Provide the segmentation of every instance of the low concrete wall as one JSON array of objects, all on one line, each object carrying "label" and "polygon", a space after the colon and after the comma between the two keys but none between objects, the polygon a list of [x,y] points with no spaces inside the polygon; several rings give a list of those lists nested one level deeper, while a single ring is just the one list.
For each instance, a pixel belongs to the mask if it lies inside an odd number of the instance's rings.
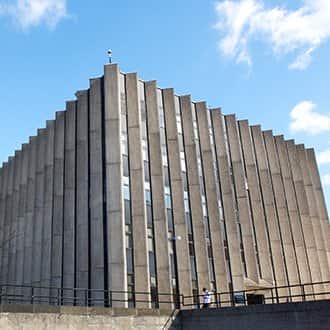
[{"label": "low concrete wall", "polygon": [[260,305],[245,307],[199,310],[184,310],[179,313],[167,310],[99,308],[67,307],[62,307],[39,305],[0,305],[0,329],[11,330],[21,329],[28,330],[63,330],[85,329],[126,330],[200,330],[207,329],[240,330],[330,330],[330,300],[324,301],[270,305]]},{"label": "low concrete wall", "polygon": [[330,330],[330,300],[327,301],[323,301],[299,303],[292,303],[273,305],[259,305],[244,307],[185,311],[181,311],[182,330],[220,329],[225,330],[289,330]]},{"label": "low concrete wall", "polygon": [[166,329],[177,330],[181,329],[178,318],[176,318],[176,314],[171,311],[165,310],[152,310],[148,309],[144,310],[134,309],[86,308],[74,307],[60,307],[37,305],[0,305],[0,330],[15,330],[20,329],[29,330],[36,330],[43,329],[52,330],[77,329],[82,330],[87,329],[132,330],[130,329],[161,330]]}]

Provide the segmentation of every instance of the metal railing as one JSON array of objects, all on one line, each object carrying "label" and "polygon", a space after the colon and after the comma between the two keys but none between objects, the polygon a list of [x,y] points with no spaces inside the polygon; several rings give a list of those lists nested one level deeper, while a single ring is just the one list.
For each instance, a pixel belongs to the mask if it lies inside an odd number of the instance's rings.
[{"label": "metal railing", "polygon": [[[203,307],[203,295],[198,295],[184,296],[183,294],[144,292],[103,290],[74,288],[55,288],[38,286],[16,285],[0,285],[0,303],[15,304],[44,304],[60,306],[80,306],[91,307],[95,306],[106,307],[137,307],[142,306],[152,308],[180,309],[189,308],[199,308]],[[330,281],[321,282],[271,287],[238,291],[218,292],[210,292],[211,298],[210,307],[214,307],[218,308],[232,306],[241,306],[260,303],[267,304],[310,301],[326,299],[330,299]]]},{"label": "metal railing", "polygon": [[175,304],[175,307],[179,308],[178,302],[183,300],[174,294],[160,293],[155,294],[150,292],[104,290],[92,289],[70,288],[57,288],[37,286],[17,285],[0,285],[0,303],[7,303],[11,304],[15,303],[20,304],[47,304],[60,306],[64,305],[73,306],[83,306],[87,307],[100,306],[106,307],[123,306],[134,307],[141,302],[154,308],[160,308],[164,305]]},{"label": "metal railing", "polygon": [[[278,286],[236,291],[231,291],[218,293],[217,291],[210,292],[211,298],[210,307],[215,307],[219,308],[224,307],[230,307],[257,304],[272,304],[294,302],[300,302],[330,299],[330,281],[309,283],[284,286]],[[199,295],[183,296],[181,307],[192,307],[199,308],[203,307],[202,301],[203,299],[203,294]]]}]

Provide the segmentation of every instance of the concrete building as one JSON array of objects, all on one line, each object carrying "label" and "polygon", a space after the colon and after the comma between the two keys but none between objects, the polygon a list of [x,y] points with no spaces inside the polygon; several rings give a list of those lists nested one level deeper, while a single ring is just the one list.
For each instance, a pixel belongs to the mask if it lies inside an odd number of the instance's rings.
[{"label": "concrete building", "polygon": [[[63,291],[63,303],[73,303],[73,297],[83,299],[84,292],[69,290],[73,288],[92,289],[89,297],[103,305],[104,289],[112,291],[115,306],[132,306],[147,308],[161,303],[170,304],[170,297],[159,293],[180,293],[186,296],[200,293],[203,287],[223,292],[272,287],[330,281],[330,227],[314,151],[254,126],[250,126],[247,120],[237,120],[235,115],[223,115],[220,109],[208,109],[205,102],[194,103],[189,96],[177,96],[172,89],[159,89],[155,81],[141,82],[136,73],[122,74],[116,64],[105,65],[103,77],[91,79],[89,89],[77,92],[76,100],[67,102],[65,111],[57,112],[56,119],[50,121],[2,166],[0,173],[0,284],[24,285],[44,288],[39,295],[53,293],[48,288],[69,288]],[[326,288],[324,284],[306,288],[307,293],[320,292]]]}]

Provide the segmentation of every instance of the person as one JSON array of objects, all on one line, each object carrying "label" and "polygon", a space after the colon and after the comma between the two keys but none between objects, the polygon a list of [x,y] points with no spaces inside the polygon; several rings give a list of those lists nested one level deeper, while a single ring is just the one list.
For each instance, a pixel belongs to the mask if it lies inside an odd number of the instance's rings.
[{"label": "person", "polygon": [[203,308],[209,308],[211,301],[211,293],[205,288],[203,288]]}]

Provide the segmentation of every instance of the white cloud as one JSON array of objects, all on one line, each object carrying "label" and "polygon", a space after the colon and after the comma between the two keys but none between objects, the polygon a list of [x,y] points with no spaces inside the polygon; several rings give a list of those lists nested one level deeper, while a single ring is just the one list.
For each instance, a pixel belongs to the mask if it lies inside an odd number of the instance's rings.
[{"label": "white cloud", "polygon": [[12,18],[16,24],[18,24],[21,28],[25,30],[42,24],[46,24],[50,28],[55,28],[58,23],[63,19],[68,16],[66,0],[17,0],[16,3],[0,3],[0,16],[8,16]]},{"label": "white cloud", "polygon": [[241,0],[237,1],[225,0],[216,3],[216,10],[219,20],[215,27],[221,32],[221,38],[219,42],[219,49],[223,55],[233,58],[238,62],[252,63],[251,55],[248,50],[248,45],[250,41],[256,39],[265,41],[269,44],[276,55],[294,54],[296,57],[293,62],[289,66],[290,69],[295,69],[302,70],[307,68],[311,62],[312,58],[312,53],[323,43],[330,38],[330,0],[303,0],[301,7],[296,10],[289,10],[283,7],[266,8],[262,0]]},{"label": "white cloud", "polygon": [[322,182],[324,186],[330,186],[330,174],[327,174],[322,177]]},{"label": "white cloud", "polygon": [[326,164],[330,164],[330,149],[328,150],[323,151],[319,153],[318,153],[317,157],[317,161],[319,165]]},{"label": "white cloud", "polygon": [[290,113],[292,121],[290,124],[290,128],[293,133],[300,132],[305,132],[314,135],[318,134],[323,132],[330,131],[330,115],[320,113],[315,111],[317,106],[313,103],[309,101],[303,101],[295,106]]}]

